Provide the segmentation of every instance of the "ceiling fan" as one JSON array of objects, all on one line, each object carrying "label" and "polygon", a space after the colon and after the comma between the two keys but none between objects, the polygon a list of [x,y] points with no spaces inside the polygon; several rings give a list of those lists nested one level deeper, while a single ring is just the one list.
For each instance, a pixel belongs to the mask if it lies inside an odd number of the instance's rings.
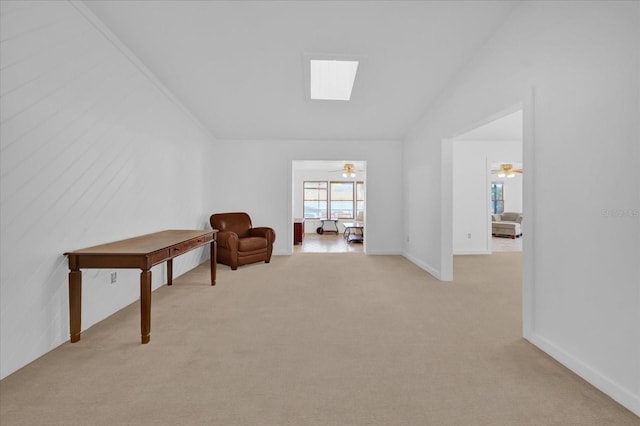
[{"label": "ceiling fan", "polygon": [[356,171],[357,171],[361,172],[365,170],[356,170],[355,164],[351,163],[345,163],[342,169],[340,170],[333,170],[330,172],[342,172],[342,176],[346,178],[350,177],[353,178],[356,176]]},{"label": "ceiling fan", "polygon": [[498,174],[498,177],[502,178],[506,177],[507,178],[512,178],[514,177],[516,173],[520,174],[524,173],[522,169],[519,169],[513,168],[513,165],[509,163],[502,163],[504,164],[500,164],[500,168],[496,170],[492,170],[491,173],[494,174]]}]

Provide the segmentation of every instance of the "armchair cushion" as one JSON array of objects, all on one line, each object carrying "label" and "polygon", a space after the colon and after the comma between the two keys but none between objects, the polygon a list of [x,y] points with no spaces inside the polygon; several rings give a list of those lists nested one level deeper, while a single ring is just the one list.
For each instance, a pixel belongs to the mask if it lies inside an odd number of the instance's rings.
[{"label": "armchair cushion", "polygon": [[518,220],[521,216],[521,214],[520,213],[510,212],[506,212],[501,215],[501,221],[508,222],[518,222]]},{"label": "armchair cushion", "polygon": [[246,252],[258,250],[262,250],[267,248],[267,239],[263,237],[248,237],[244,238],[238,239],[238,251],[242,252]]}]

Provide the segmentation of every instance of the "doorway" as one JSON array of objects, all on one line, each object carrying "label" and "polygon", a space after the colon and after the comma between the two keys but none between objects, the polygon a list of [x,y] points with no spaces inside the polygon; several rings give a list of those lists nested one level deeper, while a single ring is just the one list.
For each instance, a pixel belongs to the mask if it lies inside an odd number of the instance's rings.
[{"label": "doorway", "polygon": [[366,227],[366,160],[293,160],[292,165],[292,224],[292,253],[366,253],[366,237],[359,241],[348,238],[355,226],[358,232],[364,235]]},{"label": "doorway", "polygon": [[[523,199],[523,176],[522,159],[523,155],[522,124],[522,109],[514,111],[453,138],[452,167],[453,178],[452,191],[453,215],[452,219],[453,229],[452,246],[454,255],[490,254],[494,251],[514,251],[521,246],[521,226]],[[507,242],[504,237],[512,237]]]},{"label": "doorway", "polygon": [[[532,87],[524,95],[522,101],[458,133],[459,135],[473,129],[517,111],[522,111],[522,161],[525,172],[523,176],[522,207],[523,216],[530,219],[523,222],[522,229],[525,236],[522,242],[522,303],[523,337],[530,339],[532,335],[533,320],[534,280],[535,214],[535,162],[533,161],[535,148],[534,127],[534,91]],[[453,281],[453,145],[454,137],[443,139],[441,147],[441,210],[440,277],[441,281]]]}]

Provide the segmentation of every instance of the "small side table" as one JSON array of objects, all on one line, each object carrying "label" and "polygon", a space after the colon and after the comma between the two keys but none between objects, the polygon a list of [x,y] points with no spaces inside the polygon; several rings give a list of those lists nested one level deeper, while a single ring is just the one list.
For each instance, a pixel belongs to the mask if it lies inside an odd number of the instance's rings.
[{"label": "small side table", "polygon": [[364,239],[364,223],[360,222],[345,222],[344,224],[345,230],[343,235],[347,242],[357,242],[362,243]]},{"label": "small side table", "polygon": [[[337,234],[339,233],[338,224],[338,219],[321,219],[322,224],[316,230],[318,234],[322,234],[326,232],[333,232]],[[332,227],[326,228],[326,223],[332,223]]]}]

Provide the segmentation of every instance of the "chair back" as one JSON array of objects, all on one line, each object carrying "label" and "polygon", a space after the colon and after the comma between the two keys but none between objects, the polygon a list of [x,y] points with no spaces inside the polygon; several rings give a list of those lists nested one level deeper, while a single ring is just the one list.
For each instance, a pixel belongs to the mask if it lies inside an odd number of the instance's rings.
[{"label": "chair back", "polygon": [[211,227],[220,231],[231,231],[236,233],[239,238],[249,237],[249,231],[252,227],[252,223],[248,214],[243,212],[235,212],[231,213],[223,213],[213,214],[210,218]]}]

